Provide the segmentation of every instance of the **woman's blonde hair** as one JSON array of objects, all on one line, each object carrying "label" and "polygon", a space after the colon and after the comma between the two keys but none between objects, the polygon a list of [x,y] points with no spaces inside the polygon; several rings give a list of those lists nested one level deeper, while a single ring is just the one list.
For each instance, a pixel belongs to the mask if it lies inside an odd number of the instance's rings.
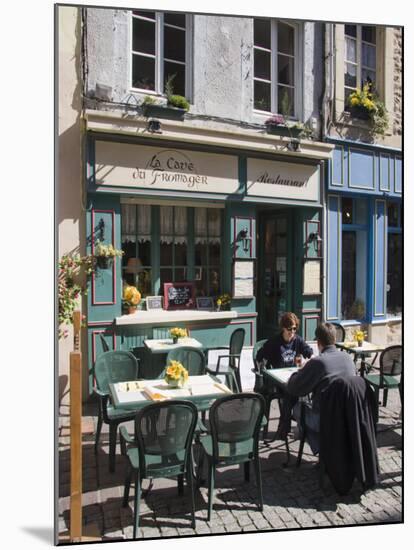
[{"label": "woman's blonde hair", "polygon": [[300,323],[300,322],[297,316],[292,312],[287,312],[282,315],[282,316],[279,323],[280,325],[280,329],[289,328],[293,326],[296,326],[298,331]]}]

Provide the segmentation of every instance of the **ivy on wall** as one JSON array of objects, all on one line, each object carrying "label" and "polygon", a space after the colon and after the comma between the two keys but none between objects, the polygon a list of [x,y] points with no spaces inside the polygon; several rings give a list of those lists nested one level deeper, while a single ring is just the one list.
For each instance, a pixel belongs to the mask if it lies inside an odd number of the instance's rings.
[{"label": "ivy on wall", "polygon": [[86,282],[95,269],[95,257],[91,255],[86,256],[72,255],[67,254],[62,256],[59,262],[58,285],[58,308],[59,330],[59,339],[68,337],[68,329],[64,326],[73,324],[73,314],[78,303],[78,299],[87,292]]}]

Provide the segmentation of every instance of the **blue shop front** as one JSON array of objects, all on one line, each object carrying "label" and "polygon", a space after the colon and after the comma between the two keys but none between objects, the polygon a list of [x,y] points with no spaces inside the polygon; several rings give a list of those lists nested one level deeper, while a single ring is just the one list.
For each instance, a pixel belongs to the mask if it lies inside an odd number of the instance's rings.
[{"label": "blue shop front", "polygon": [[327,320],[339,321],[344,325],[366,324],[373,339],[390,338],[386,327],[401,325],[402,315],[402,158],[399,150],[338,140],[330,140],[335,146],[331,163],[326,203],[327,251]]},{"label": "blue shop front", "polygon": [[[171,327],[182,327],[206,349],[228,345],[231,333],[238,327],[245,329],[245,347],[253,347],[256,341],[275,332],[279,316],[286,310],[295,310],[302,322],[302,334],[312,341],[316,325],[322,316],[323,298],[323,217],[324,159],[329,157],[332,146],[322,144],[311,153],[278,154],[272,136],[264,138],[255,148],[211,145],[204,134],[198,139],[168,139],[172,133],[131,135],[101,131],[91,118],[87,134],[87,178],[88,184],[87,243],[88,253],[94,254],[98,241],[123,250],[124,254],[107,267],[97,269],[92,277],[88,294],[88,367],[91,381],[92,364],[102,349],[102,336],[110,349],[131,350],[141,361],[141,376],[157,376],[164,365],[150,362],[144,339],[168,338]],[[171,307],[165,294],[168,283],[187,286],[194,294],[189,307]],[[128,313],[122,301],[124,285],[135,285],[143,296],[136,312]],[[230,308],[218,307],[217,300],[225,293],[231,296]]]}]

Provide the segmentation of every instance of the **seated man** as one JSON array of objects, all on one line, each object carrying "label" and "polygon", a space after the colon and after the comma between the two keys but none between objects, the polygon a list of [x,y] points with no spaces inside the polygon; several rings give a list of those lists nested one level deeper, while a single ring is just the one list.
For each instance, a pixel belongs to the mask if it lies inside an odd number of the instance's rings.
[{"label": "seated man", "polygon": [[[309,360],[304,367],[290,377],[287,387],[287,392],[294,397],[300,397],[312,393],[312,405],[305,404],[305,422],[309,429],[315,432],[319,432],[320,420],[320,398],[321,392],[327,388],[332,382],[338,378],[346,378],[356,375],[355,366],[350,355],[338,350],[335,346],[335,341],[336,337],[335,328],[329,323],[322,323],[316,328],[315,335],[320,355]],[[299,423],[300,413],[300,405],[298,402],[293,409],[293,416]],[[314,453],[319,452],[313,441],[312,449]]]}]

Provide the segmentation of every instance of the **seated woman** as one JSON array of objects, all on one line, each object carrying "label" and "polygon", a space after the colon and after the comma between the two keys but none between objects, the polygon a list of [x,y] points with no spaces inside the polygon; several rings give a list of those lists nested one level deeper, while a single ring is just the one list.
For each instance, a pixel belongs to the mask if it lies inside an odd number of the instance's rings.
[{"label": "seated woman", "polygon": [[[291,312],[285,312],[280,319],[280,333],[269,339],[257,353],[256,362],[266,361],[266,368],[281,368],[295,365],[295,357],[300,354],[305,358],[310,358],[313,353],[312,348],[297,333],[300,322],[296,315]],[[263,388],[265,396],[268,400],[268,405],[270,408],[270,399],[277,396],[279,400],[280,413],[279,424],[275,437],[282,439],[286,439],[287,435],[291,428],[291,413],[293,406],[297,403],[297,398],[285,393],[281,388],[277,388],[276,392],[271,388]]]},{"label": "seated woman", "polygon": [[256,361],[260,362],[264,360],[268,362],[268,368],[279,368],[293,366],[296,355],[301,355],[305,358],[310,358],[313,353],[312,348],[297,333],[300,322],[296,315],[291,312],[285,312],[280,319],[280,333],[268,340],[258,352]]}]

